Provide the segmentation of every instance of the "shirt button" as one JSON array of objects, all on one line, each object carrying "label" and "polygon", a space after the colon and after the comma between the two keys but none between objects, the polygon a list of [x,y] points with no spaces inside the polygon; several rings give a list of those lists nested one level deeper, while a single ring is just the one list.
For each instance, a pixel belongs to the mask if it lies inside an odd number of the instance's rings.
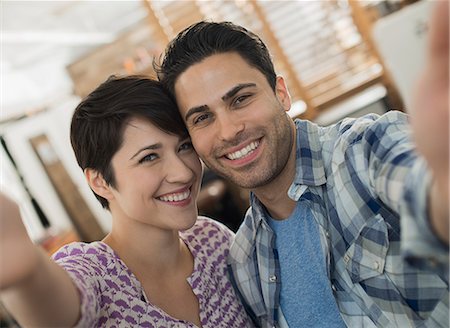
[{"label": "shirt button", "polygon": [[330,238],[330,234],[327,230],[325,234],[327,238]]},{"label": "shirt button", "polygon": [[338,291],[337,290],[336,286],[335,286],[333,283],[331,287],[334,292]]},{"label": "shirt button", "polygon": [[374,269],[377,270],[378,270],[380,266],[378,261],[374,261],[373,266]]},{"label": "shirt button", "polygon": [[272,283],[277,281],[277,279],[276,275],[272,275],[269,277],[269,281],[272,282]]},{"label": "shirt button", "polygon": [[347,254],[346,254],[343,259],[344,259],[344,262],[347,263],[349,262],[350,258]]},{"label": "shirt button", "polygon": [[429,258],[428,263],[429,261],[429,265],[433,268],[436,268],[438,265],[438,261],[434,258]]}]

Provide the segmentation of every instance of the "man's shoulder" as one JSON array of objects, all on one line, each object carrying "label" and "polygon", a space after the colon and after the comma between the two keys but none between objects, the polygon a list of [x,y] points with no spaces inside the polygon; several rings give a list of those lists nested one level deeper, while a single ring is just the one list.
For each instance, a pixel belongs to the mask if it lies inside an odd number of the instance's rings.
[{"label": "man's shoulder", "polygon": [[339,134],[348,137],[355,135],[368,133],[370,131],[383,131],[394,128],[398,128],[403,129],[410,124],[408,122],[408,117],[405,113],[395,110],[391,110],[382,115],[374,114],[367,114],[363,116],[355,118],[346,118],[337,123],[333,126]]},{"label": "man's shoulder", "polygon": [[396,140],[410,141],[410,129],[408,117],[405,113],[395,110],[391,110],[382,115],[374,114],[367,114],[363,116],[355,118],[345,118],[338,122],[332,125],[324,127],[317,126],[315,130],[308,128],[310,141],[316,139],[315,143],[317,144],[316,148],[320,148],[324,157],[327,158],[326,153],[335,156],[344,153],[354,146],[362,145],[367,146],[372,146],[381,143],[390,143]]},{"label": "man's shoulder", "polygon": [[398,110],[390,110],[382,115],[371,113],[358,117],[346,117],[335,123],[327,126],[321,126],[311,121],[305,120],[296,120],[296,126],[298,130],[304,133],[306,132],[311,135],[317,134],[319,137],[334,133],[345,134],[350,129],[363,131],[367,128],[373,125],[377,126],[401,125],[408,124],[408,115]]}]

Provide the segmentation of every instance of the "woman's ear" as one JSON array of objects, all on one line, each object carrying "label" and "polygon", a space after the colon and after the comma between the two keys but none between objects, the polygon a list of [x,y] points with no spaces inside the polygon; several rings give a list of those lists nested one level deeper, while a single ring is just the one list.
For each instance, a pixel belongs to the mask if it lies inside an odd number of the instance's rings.
[{"label": "woman's ear", "polygon": [[105,181],[102,175],[102,174],[95,170],[93,169],[87,168],[84,170],[84,174],[89,185],[92,190],[98,195],[110,201],[113,197],[113,193],[111,192],[111,188],[109,184]]},{"label": "woman's ear", "polygon": [[291,98],[285,81],[283,77],[281,76],[277,76],[276,81],[275,91],[278,99],[283,106],[283,107],[285,111],[289,111],[291,107]]}]

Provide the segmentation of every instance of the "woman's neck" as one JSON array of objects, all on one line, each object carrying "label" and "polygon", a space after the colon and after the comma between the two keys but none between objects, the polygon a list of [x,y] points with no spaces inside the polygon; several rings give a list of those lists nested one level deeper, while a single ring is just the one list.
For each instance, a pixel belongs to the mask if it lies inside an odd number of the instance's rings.
[{"label": "woman's neck", "polygon": [[193,258],[189,250],[179,236],[178,231],[166,230],[136,222],[128,222],[125,220],[113,220],[112,231],[102,240],[108,245],[118,254],[121,259],[134,273],[141,272],[156,277],[165,275],[169,272],[177,272],[182,267],[186,267],[186,262]]}]

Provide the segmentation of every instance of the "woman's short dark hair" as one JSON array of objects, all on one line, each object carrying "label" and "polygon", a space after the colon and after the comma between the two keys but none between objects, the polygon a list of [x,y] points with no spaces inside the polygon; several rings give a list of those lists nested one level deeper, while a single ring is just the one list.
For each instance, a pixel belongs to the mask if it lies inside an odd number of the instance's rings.
[{"label": "woman's short dark hair", "polygon": [[174,86],[178,77],[192,65],[200,62],[211,55],[230,52],[238,53],[249,65],[259,70],[266,78],[270,86],[275,90],[276,82],[276,75],[269,51],[264,43],[257,35],[241,26],[236,25],[230,22],[211,22],[201,21],[190,26],[181,32],[170,42],[166,48],[163,60],[161,65],[154,64],[154,66],[159,78],[174,97]]},{"label": "woman's short dark hair", "polygon": [[[143,76],[131,76],[121,77],[111,76],[84,99],[76,108],[72,118],[70,134],[71,143],[79,166],[83,171],[88,168],[98,171],[109,185],[116,187],[116,182],[114,173],[111,163],[112,158],[122,145],[124,132],[126,124],[133,118],[139,117],[145,119],[163,131],[184,138],[188,136],[188,132],[177,109],[175,102],[167,93],[159,82]],[[108,200],[94,193],[104,208],[109,209]]]}]

